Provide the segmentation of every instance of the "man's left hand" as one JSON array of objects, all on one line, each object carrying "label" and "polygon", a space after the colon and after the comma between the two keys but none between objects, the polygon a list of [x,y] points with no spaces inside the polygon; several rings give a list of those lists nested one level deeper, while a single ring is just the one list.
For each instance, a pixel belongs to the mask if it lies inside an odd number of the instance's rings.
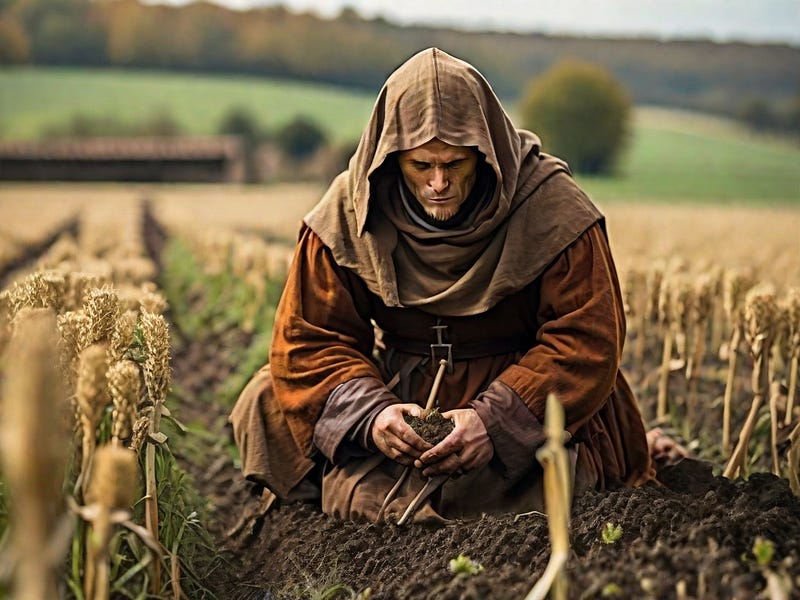
[{"label": "man's left hand", "polygon": [[422,469],[422,473],[427,477],[445,474],[463,473],[472,470],[481,468],[488,464],[494,453],[493,444],[482,421],[475,410],[471,408],[451,410],[441,414],[445,417],[452,419],[456,427],[443,441],[424,453],[414,463],[415,467]]}]

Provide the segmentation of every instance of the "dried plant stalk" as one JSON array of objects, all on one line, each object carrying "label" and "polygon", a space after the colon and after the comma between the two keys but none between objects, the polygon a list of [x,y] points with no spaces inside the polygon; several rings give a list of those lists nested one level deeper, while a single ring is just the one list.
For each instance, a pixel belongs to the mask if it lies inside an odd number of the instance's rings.
[{"label": "dried plant stalk", "polygon": [[790,442],[790,446],[788,454],[788,477],[792,491],[796,496],[800,497],[800,423],[798,423],[789,436]]},{"label": "dried plant stalk", "polygon": [[664,334],[657,403],[656,418],[658,422],[664,422],[667,416],[668,408],[668,394],[670,366],[673,344],[672,296],[670,280],[664,279],[660,287],[660,293],[658,301],[658,319]]},{"label": "dried plant stalk", "polygon": [[[157,483],[155,477],[155,447],[154,442],[160,431],[160,419],[162,407],[165,402],[170,380],[169,351],[169,335],[168,326],[163,316],[146,312],[141,315],[141,329],[147,353],[143,366],[143,375],[151,406],[149,425],[149,442],[145,452],[145,480],[146,484],[145,525],[154,539],[158,540],[158,508]],[[160,564],[155,562],[155,571],[151,585],[151,591],[157,591],[160,587]]]},{"label": "dried plant stalk", "polygon": [[55,315],[50,309],[35,309],[19,313],[17,317],[16,334],[10,343],[2,394],[0,429],[2,469],[12,500],[11,551],[18,561],[14,580],[15,598],[57,598],[57,563],[62,556],[54,556],[52,537],[63,509],[61,495],[69,444],[64,386],[57,365],[56,339],[57,335]]},{"label": "dried plant stalk", "polygon": [[88,517],[91,526],[86,533],[86,548],[87,554],[84,584],[84,598],[94,600],[107,600],[109,596],[109,545],[114,532],[115,523],[120,519],[113,514],[117,511],[123,511],[126,516],[135,498],[136,483],[138,479],[138,462],[136,454],[128,449],[114,445],[106,445],[99,448],[95,455],[91,481],[86,493],[86,505],[83,512],[84,517]]},{"label": "dried plant stalk", "polygon": [[[767,288],[754,288],[747,293],[744,308],[744,336],[754,363],[751,385],[754,396],[750,411],[735,448],[723,473],[725,477],[737,477],[746,463],[747,452],[750,438],[755,424],[758,412],[769,390],[769,353],[774,331],[776,307],[774,292]],[[773,448],[776,440],[772,438]]]},{"label": "dried plant stalk", "polygon": [[548,435],[546,444],[537,451],[537,458],[544,466],[544,489],[551,545],[551,556],[543,575],[526,596],[525,600],[543,600],[550,591],[553,600],[567,600],[567,581],[564,569],[570,550],[569,533],[570,511],[572,484],[567,453],[564,447],[564,409],[554,394],[548,395],[545,417],[545,427]]},{"label": "dried plant stalk", "polygon": [[732,397],[735,385],[735,375],[737,366],[739,350],[744,334],[744,315],[742,305],[745,283],[744,277],[734,271],[728,271],[725,276],[723,282],[723,307],[731,327],[730,339],[728,345],[728,368],[723,403],[722,446],[723,453],[728,454],[731,450]]},{"label": "dried plant stalk", "polygon": [[96,428],[103,410],[109,402],[106,373],[108,368],[106,347],[101,344],[92,344],[81,352],[79,359],[76,389],[76,404],[80,420],[81,438],[81,468],[75,488],[85,494],[90,478],[91,463],[96,444]]},{"label": "dried plant stalk", "polygon": [[789,379],[786,410],[784,418],[784,425],[789,426],[792,422],[795,397],[797,393],[798,381],[798,363],[800,363],[800,288],[792,288],[787,295],[786,303],[789,329],[788,338],[790,363],[789,374]]},{"label": "dried plant stalk", "polygon": [[61,274],[50,271],[33,272],[20,281],[14,283],[10,291],[11,309],[12,317],[23,308],[51,308],[58,312],[61,305],[61,301],[65,287],[65,280]]}]

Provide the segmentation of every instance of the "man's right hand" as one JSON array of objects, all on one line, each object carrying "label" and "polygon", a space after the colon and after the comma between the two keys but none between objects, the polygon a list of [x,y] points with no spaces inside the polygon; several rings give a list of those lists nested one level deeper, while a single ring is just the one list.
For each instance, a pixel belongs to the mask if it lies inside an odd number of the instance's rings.
[{"label": "man's right hand", "polygon": [[373,422],[371,432],[372,439],[378,449],[387,457],[401,464],[410,465],[426,451],[434,446],[420,438],[412,428],[405,421],[404,414],[419,416],[423,409],[415,404],[395,404],[387,407],[379,413]]}]

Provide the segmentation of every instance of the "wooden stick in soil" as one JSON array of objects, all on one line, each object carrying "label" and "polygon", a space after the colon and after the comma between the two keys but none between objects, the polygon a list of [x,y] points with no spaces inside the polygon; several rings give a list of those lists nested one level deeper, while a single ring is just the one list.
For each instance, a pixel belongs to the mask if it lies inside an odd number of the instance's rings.
[{"label": "wooden stick in soil", "polygon": [[564,409],[554,395],[550,394],[547,400],[545,423],[548,438],[544,446],[537,451],[537,458],[544,466],[544,487],[551,545],[551,556],[543,575],[526,596],[525,600],[543,600],[550,591],[552,600],[567,600],[567,582],[564,571],[569,552],[569,532],[571,489],[572,485],[569,471],[567,454],[563,446],[564,436]]}]

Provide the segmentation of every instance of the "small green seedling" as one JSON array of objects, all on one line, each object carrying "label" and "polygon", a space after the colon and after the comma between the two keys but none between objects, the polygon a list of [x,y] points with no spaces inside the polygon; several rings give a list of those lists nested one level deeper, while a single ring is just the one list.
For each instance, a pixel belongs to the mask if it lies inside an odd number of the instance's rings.
[{"label": "small green seedling", "polygon": [[755,538],[752,551],[758,565],[763,568],[768,567],[773,560],[775,548],[774,543],[770,540],[759,536]]},{"label": "small green seedling", "polygon": [[455,558],[450,560],[449,565],[450,571],[455,574],[475,575],[482,572],[484,568],[481,564],[462,554],[460,554]]},{"label": "small green seedling", "polygon": [[606,598],[620,597],[623,593],[623,590],[618,584],[611,582],[604,586],[601,592],[601,597]]},{"label": "small green seedling", "polygon": [[612,544],[616,542],[621,538],[623,531],[621,526],[609,522],[605,524],[605,525],[601,533],[603,542],[606,544]]}]

